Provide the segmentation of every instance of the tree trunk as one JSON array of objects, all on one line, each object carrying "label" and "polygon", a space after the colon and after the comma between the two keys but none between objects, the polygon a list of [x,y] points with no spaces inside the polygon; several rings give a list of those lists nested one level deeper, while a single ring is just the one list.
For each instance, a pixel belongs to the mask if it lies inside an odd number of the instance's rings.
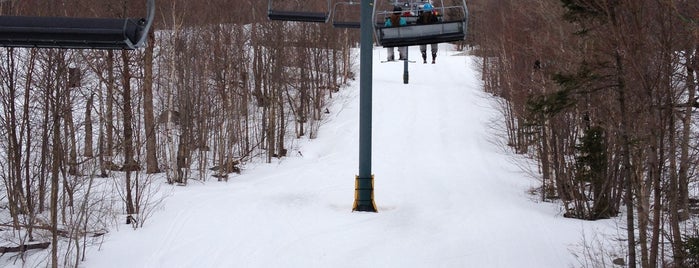
[{"label": "tree trunk", "polygon": [[15,229],[19,229],[19,218],[21,213],[20,200],[23,193],[21,175],[21,159],[22,149],[19,143],[16,109],[16,88],[15,57],[14,50],[10,49],[6,56],[7,64],[7,71],[2,78],[8,91],[4,98],[2,110],[8,118],[5,125],[7,134],[7,148],[5,152],[7,159],[7,168],[8,176],[4,179],[7,201],[10,214]]},{"label": "tree trunk", "polygon": [[621,177],[625,187],[625,194],[624,201],[627,209],[626,213],[627,243],[629,255],[629,268],[635,268],[637,263],[636,256],[635,221],[634,220],[634,201],[633,196],[634,182],[632,174],[631,153],[630,147],[629,126],[630,115],[628,114],[628,110],[626,102],[626,89],[624,75],[624,70],[621,56],[618,52],[622,50],[617,48],[615,53],[616,65],[617,87],[618,100],[621,120],[620,129],[620,134],[622,150],[622,172]]},{"label": "tree trunk", "polygon": [[[689,190],[690,166],[695,160],[690,158],[689,154],[691,143],[690,136],[693,130],[691,126],[692,122],[694,107],[689,103],[683,111],[682,121],[681,140],[678,181],[678,199],[679,219],[682,221],[689,219]],[[685,52],[687,56],[685,69],[686,73],[686,90],[688,100],[695,100],[697,88],[694,75],[695,71],[692,62],[699,60],[699,56],[695,55],[699,52],[699,44],[695,49],[691,49]]]},{"label": "tree trunk", "polygon": [[[24,175],[26,192],[26,201],[25,212],[32,222],[35,220],[36,214],[34,199],[34,186],[32,175],[31,159],[34,154],[32,150],[34,149],[32,135],[34,134],[32,131],[32,126],[30,118],[35,116],[30,113],[31,101],[32,83],[34,74],[36,50],[32,50],[29,57],[24,90],[24,100],[23,123],[26,136],[25,147]],[[27,231],[30,241],[34,241],[33,234],[33,226],[28,226]]]},{"label": "tree trunk", "polygon": [[[77,150],[77,142],[72,109],[65,109],[63,112],[65,136],[68,138],[68,144],[67,142],[69,156],[68,163],[69,168],[67,173],[73,176],[79,175],[78,169]],[[65,99],[62,103],[66,104],[66,107],[72,107],[72,102],[71,98],[70,93],[65,93]],[[71,92],[67,89],[66,92]],[[66,70],[68,68],[61,68]],[[64,71],[59,73],[65,73]]]},{"label": "tree trunk", "polygon": [[131,102],[132,102],[131,95],[131,76],[129,55],[126,50],[122,50],[123,68],[123,91],[122,95],[123,103],[123,131],[124,139],[123,143],[124,151],[124,162],[123,171],[135,171],[140,170],[137,163],[134,158],[133,133],[133,114]]},{"label": "tree trunk", "polygon": [[106,156],[110,162],[114,155],[113,151],[114,147],[114,113],[113,109],[114,101],[115,81],[114,72],[114,53],[111,49],[107,53],[107,71],[106,100],[106,117],[105,121],[106,133],[106,147],[103,156]]},{"label": "tree trunk", "polygon": [[277,134],[278,140],[276,148],[278,158],[279,157],[286,157],[286,152],[284,138],[285,140],[286,121],[286,117],[284,107],[284,98],[280,91],[278,94],[277,101],[276,101],[279,107],[279,111],[278,120],[279,120],[278,127],[278,132]]},{"label": "tree trunk", "polygon": [[[47,189],[48,176],[52,167],[49,157],[52,149],[49,147],[52,142],[50,139],[52,129],[47,127],[42,129],[41,142],[40,170],[38,188],[38,212],[41,213],[46,209],[45,205]],[[50,92],[46,92],[47,97],[43,100],[43,114],[42,121],[43,125],[48,126],[52,123],[52,112]]]},{"label": "tree trunk", "polygon": [[146,172],[149,174],[158,173],[160,172],[156,151],[157,151],[154,113],[153,102],[153,64],[154,66],[153,57],[155,42],[155,35],[152,27],[148,35],[148,45],[145,50],[145,58],[143,94],[144,118],[144,124],[146,136]]},{"label": "tree trunk", "polygon": [[60,90],[56,87],[53,99],[53,139],[52,160],[51,189],[50,200],[52,241],[51,262],[52,267],[55,268],[59,267],[58,258],[58,200],[59,174],[61,162],[60,156],[61,152],[60,143],[61,145],[60,126]]},{"label": "tree trunk", "polygon": [[[553,186],[546,183],[552,182],[550,168],[550,163],[549,140],[547,133],[547,119],[541,117],[541,122],[539,134],[540,134],[539,140],[540,140],[539,156],[541,168],[542,177],[542,181],[541,198],[542,202],[545,202],[547,197],[548,188]],[[562,194],[561,197],[565,197]],[[563,200],[567,201],[566,199]]]},{"label": "tree trunk", "polygon": [[[677,265],[681,266],[684,260],[683,255],[682,236],[680,224],[681,219],[680,215],[678,175],[677,158],[676,156],[677,152],[676,136],[674,131],[670,131],[669,134],[669,170],[669,182],[668,192],[666,193],[668,201],[668,207],[670,234],[671,239],[670,239],[673,251],[673,263]],[[675,119],[673,113],[670,117],[670,126],[675,127]]]},{"label": "tree trunk", "polygon": [[6,246],[0,247],[0,254],[10,253],[15,252],[24,252],[28,250],[37,249],[44,249],[48,248],[51,243],[49,242],[44,242],[42,243],[29,244],[25,244],[18,246],[10,247]]},{"label": "tree trunk", "polygon": [[86,109],[85,114],[85,138],[84,157],[89,158],[94,157],[93,150],[93,134],[92,113],[94,101],[94,93],[91,93],[87,101]]},{"label": "tree trunk", "polygon": [[126,173],[126,204],[127,214],[134,214],[135,210],[132,192],[131,172],[139,170],[138,165],[134,158],[132,121],[131,98],[131,87],[130,80],[131,78],[129,62],[129,56],[127,50],[122,50],[123,68],[123,112],[124,156],[124,164],[123,169]]}]

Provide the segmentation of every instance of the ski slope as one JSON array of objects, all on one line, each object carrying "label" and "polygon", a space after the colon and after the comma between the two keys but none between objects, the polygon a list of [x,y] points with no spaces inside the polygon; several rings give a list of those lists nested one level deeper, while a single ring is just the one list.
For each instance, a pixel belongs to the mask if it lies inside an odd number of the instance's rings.
[{"label": "ski slope", "polygon": [[473,58],[454,51],[450,45],[441,44],[436,64],[423,64],[417,47],[410,47],[410,58],[418,62],[410,64],[410,84],[403,84],[403,62],[380,63],[387,53],[383,48],[374,48],[373,111],[373,172],[375,176],[375,199],[380,213],[351,213],[354,194],[354,177],[358,170],[359,80],[337,94],[326,122],[322,125],[317,140],[300,140],[290,155],[276,163],[248,165],[242,175],[233,177],[226,183],[211,181],[171,189],[172,194],[142,229],[121,228],[110,233],[99,251],[95,249],[88,253],[84,267],[435,267],[571,267],[580,264],[570,251],[581,243],[583,234],[613,223],[604,221],[588,222],[563,218],[558,205],[538,202],[528,191],[539,183],[521,172],[515,161],[521,161],[501,147],[495,130],[500,118],[495,101],[481,90],[479,75],[474,69]]}]

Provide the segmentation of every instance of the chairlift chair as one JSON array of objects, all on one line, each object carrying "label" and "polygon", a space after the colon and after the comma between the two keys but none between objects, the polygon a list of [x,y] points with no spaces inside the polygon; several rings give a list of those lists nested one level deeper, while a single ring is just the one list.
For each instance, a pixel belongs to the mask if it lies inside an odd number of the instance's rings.
[{"label": "chairlift chair", "polygon": [[333,27],[338,28],[346,28],[359,29],[360,27],[361,0],[351,0],[349,1],[340,1],[334,4],[332,12],[332,23]]},{"label": "chairlift chair", "polygon": [[[308,22],[326,23],[329,20],[331,7],[331,0],[319,0],[315,1],[297,0],[268,0],[268,18],[271,20]],[[322,2],[327,2],[327,6]]]},{"label": "chairlift chair", "polygon": [[153,22],[155,9],[154,0],[147,0],[147,17],[143,18],[86,18],[62,17],[14,16],[0,16],[0,46],[7,47],[50,48],[81,49],[124,49],[131,50],[145,46],[148,32]]},{"label": "chairlift chair", "polygon": [[[404,7],[403,12],[411,15],[411,19],[405,19],[409,23],[405,26],[391,27],[385,27],[384,22],[393,12],[393,6],[375,7],[374,17],[376,21],[375,26],[376,39],[378,44],[385,47],[392,47],[421,45],[438,43],[459,41],[464,40],[467,33],[468,17],[468,12],[465,0],[447,0],[449,5],[445,5],[444,0],[435,1],[425,0],[410,0],[408,1],[393,1],[392,4]],[[434,10],[439,18],[439,22],[431,24],[417,24],[417,13],[421,12],[421,8],[425,3],[430,3],[434,6]],[[409,8],[406,12],[405,7]]]}]

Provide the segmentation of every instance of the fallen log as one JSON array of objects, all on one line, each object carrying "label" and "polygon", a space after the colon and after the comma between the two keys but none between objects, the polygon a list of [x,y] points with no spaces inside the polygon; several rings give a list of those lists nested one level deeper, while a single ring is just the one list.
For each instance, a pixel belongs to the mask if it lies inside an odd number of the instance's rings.
[{"label": "fallen log", "polygon": [[[98,237],[106,234],[108,232],[103,230],[102,230],[99,230],[95,231],[79,231],[78,234],[81,235],[92,237]],[[51,227],[47,225],[35,225],[31,226],[27,225],[21,225],[18,227],[27,229],[28,228],[32,228],[41,230],[52,231]],[[57,232],[59,236],[67,238],[72,238],[68,235],[71,233],[67,230],[58,229]],[[0,224],[0,227],[6,227],[15,228],[15,226],[10,224]],[[2,0],[0,0],[1,3]]]},{"label": "fallen log", "polygon": [[45,249],[49,247],[50,243],[51,242],[42,242],[44,243],[27,244],[21,245],[14,247],[0,247],[0,254],[15,252],[23,252],[28,250],[37,249]]}]

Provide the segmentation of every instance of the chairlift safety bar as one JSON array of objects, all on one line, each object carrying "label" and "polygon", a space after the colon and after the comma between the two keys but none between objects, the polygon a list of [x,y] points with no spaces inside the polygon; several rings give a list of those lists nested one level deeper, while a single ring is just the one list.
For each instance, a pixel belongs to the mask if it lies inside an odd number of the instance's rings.
[{"label": "chairlift safety bar", "polygon": [[268,0],[268,17],[270,20],[291,21],[306,22],[323,23],[327,23],[330,17],[330,12],[332,5],[332,0],[327,0],[328,5],[327,6],[326,12],[315,12],[292,10],[285,10],[277,9],[273,6],[274,0]]}]

